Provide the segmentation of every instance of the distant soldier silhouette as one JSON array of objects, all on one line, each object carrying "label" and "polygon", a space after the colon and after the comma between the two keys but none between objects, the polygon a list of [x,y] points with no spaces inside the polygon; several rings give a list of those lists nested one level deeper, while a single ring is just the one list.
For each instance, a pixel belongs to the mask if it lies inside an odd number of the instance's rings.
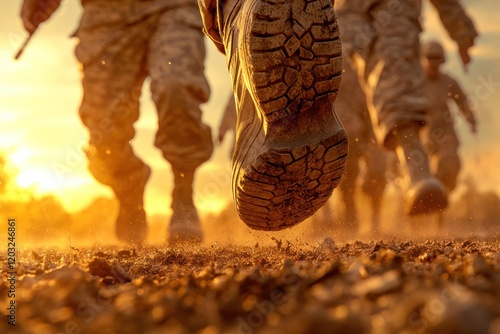
[{"label": "distant soldier silhouette", "polygon": [[450,192],[455,189],[457,179],[460,169],[460,159],[458,154],[459,142],[455,129],[453,117],[448,106],[448,101],[453,101],[470,126],[472,132],[476,134],[477,128],[477,122],[473,112],[469,106],[466,96],[457,81],[452,77],[441,71],[440,66],[446,62],[444,50],[440,43],[434,41],[423,44],[422,49],[422,64],[426,74],[426,92],[430,102],[430,107],[427,114],[426,121],[426,125],[423,129],[423,137],[430,156],[431,168],[434,174],[446,187]]},{"label": "distant soldier silhouette", "polygon": [[[128,0],[114,1],[82,0],[83,14],[76,36],[79,40],[75,55],[82,64],[83,78],[83,97],[80,108],[80,117],[90,133],[89,145],[86,152],[91,172],[98,181],[111,187],[119,201],[120,207],[116,223],[116,233],[121,241],[141,243],[145,240],[147,232],[146,214],[143,205],[144,189],[150,175],[150,168],[134,154],[130,142],[135,134],[133,125],[139,116],[139,100],[145,79],[149,77],[152,96],[158,112],[158,127],[155,144],[162,152],[165,159],[170,162],[174,176],[174,187],[171,206],[174,212],[169,227],[169,241],[201,241],[203,236],[197,212],[192,199],[194,174],[197,167],[210,158],[213,148],[210,128],[202,122],[200,105],[209,99],[209,86],[204,74],[205,49],[201,18],[196,0]],[[60,0],[24,0],[21,13],[25,29],[31,34],[37,29],[38,25],[49,18],[59,5]]]}]

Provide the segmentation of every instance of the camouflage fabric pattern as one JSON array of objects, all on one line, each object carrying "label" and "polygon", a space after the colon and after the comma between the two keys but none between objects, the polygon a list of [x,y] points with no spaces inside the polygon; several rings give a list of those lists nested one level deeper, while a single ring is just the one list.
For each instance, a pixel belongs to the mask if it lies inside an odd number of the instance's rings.
[{"label": "camouflage fabric pattern", "polygon": [[[425,80],[419,59],[419,36],[421,29],[419,21],[422,5],[421,0],[342,0],[335,3],[340,24],[344,45],[355,64],[362,80],[369,104],[371,116],[376,124],[375,132],[378,140],[389,149],[394,149],[394,130],[407,126],[422,126],[425,121],[425,113],[430,104],[425,95]],[[458,0],[432,0],[431,2],[438,11],[441,19],[453,39],[460,45],[471,45],[477,34],[471,20],[467,16]]]},{"label": "camouflage fabric pattern", "polygon": [[200,17],[196,2],[155,0],[145,1],[96,1],[88,0],[83,3],[84,10],[80,26],[76,34],[80,41],[74,53],[82,64],[83,78],[83,98],[80,109],[81,119],[90,132],[88,155],[90,169],[97,180],[112,187],[116,192],[143,182],[145,165],[134,153],[130,143],[135,133],[133,125],[139,116],[139,101],[143,84],[148,76],[151,80],[150,90],[158,112],[158,128],[155,143],[172,166],[181,170],[192,170],[210,158],[213,147],[210,128],[202,122],[200,105],[209,99],[209,86],[204,74],[205,49]]}]

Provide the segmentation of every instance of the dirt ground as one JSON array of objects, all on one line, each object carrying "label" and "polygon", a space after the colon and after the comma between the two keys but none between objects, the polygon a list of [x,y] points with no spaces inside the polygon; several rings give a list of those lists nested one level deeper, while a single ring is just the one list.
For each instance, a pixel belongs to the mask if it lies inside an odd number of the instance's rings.
[{"label": "dirt ground", "polygon": [[[103,333],[243,333],[500,333],[500,239],[496,237],[441,240],[393,240],[341,243],[327,237],[315,244],[274,239],[275,245],[233,246],[213,244],[196,247],[149,247],[138,249],[114,246],[79,249],[72,247],[63,250],[52,248],[21,250],[16,274],[16,327],[9,326],[5,318],[0,324],[0,333]],[[0,288],[1,313],[7,313],[9,277],[6,258],[2,255],[2,278]]]}]

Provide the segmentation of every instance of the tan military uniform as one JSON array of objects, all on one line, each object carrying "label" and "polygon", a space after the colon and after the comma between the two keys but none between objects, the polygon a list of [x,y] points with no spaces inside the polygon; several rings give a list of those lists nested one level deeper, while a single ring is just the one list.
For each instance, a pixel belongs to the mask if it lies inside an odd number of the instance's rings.
[{"label": "tan military uniform", "polygon": [[90,132],[90,138],[88,154],[90,169],[96,179],[118,191],[131,187],[143,180],[146,176],[144,163],[134,154],[130,142],[135,134],[133,125],[139,116],[139,100],[144,81],[148,76],[151,80],[151,92],[158,111],[158,128],[155,144],[174,168],[181,170],[192,170],[210,158],[213,147],[210,128],[202,123],[200,105],[209,99],[209,88],[204,72],[205,47],[200,16],[196,0],[82,0],[84,12],[76,35],[79,39],[76,55],[83,68],[83,98],[80,109],[81,119]]},{"label": "tan military uniform", "polygon": [[[409,125],[423,125],[425,121],[425,113],[430,104],[425,95],[425,78],[419,59],[419,36],[421,29],[419,20],[421,12],[421,0],[344,0],[335,2],[340,24],[344,46],[353,58],[363,82],[370,108],[371,115],[377,125],[375,129],[378,140],[392,150],[395,146],[393,130]],[[472,22],[461,6],[459,0],[429,0],[439,12],[441,20],[452,38],[461,46],[471,46],[477,34]]]},{"label": "tan military uniform", "polygon": [[474,125],[476,122],[473,112],[468,105],[466,97],[458,83],[451,77],[442,72],[438,78],[427,78],[426,83],[426,92],[430,102],[430,106],[426,125],[423,133],[424,137],[424,141],[428,149],[431,160],[431,166],[435,174],[443,183],[450,192],[455,188],[457,176],[460,169],[460,162],[458,154],[459,140],[455,131],[453,118],[448,107],[447,101],[454,101],[463,115],[469,123]]}]

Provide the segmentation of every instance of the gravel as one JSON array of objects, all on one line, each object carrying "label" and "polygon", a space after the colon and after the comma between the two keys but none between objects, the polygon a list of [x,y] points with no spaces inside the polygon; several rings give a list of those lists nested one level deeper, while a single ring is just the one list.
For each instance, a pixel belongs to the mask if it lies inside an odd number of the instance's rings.
[{"label": "gravel", "polygon": [[[60,250],[53,248],[20,251],[16,275],[16,320],[15,333],[69,333],[205,333],[479,333],[500,333],[500,239],[493,237],[488,239],[450,240],[401,240],[340,243],[327,238],[317,245],[276,240],[276,246],[234,246],[213,244],[196,247],[158,248],[149,247],[134,249],[115,246]],[[0,287],[0,303],[5,314],[8,301],[9,277],[6,261],[2,261],[2,281]],[[0,325],[0,333],[15,332],[4,318]]]}]

